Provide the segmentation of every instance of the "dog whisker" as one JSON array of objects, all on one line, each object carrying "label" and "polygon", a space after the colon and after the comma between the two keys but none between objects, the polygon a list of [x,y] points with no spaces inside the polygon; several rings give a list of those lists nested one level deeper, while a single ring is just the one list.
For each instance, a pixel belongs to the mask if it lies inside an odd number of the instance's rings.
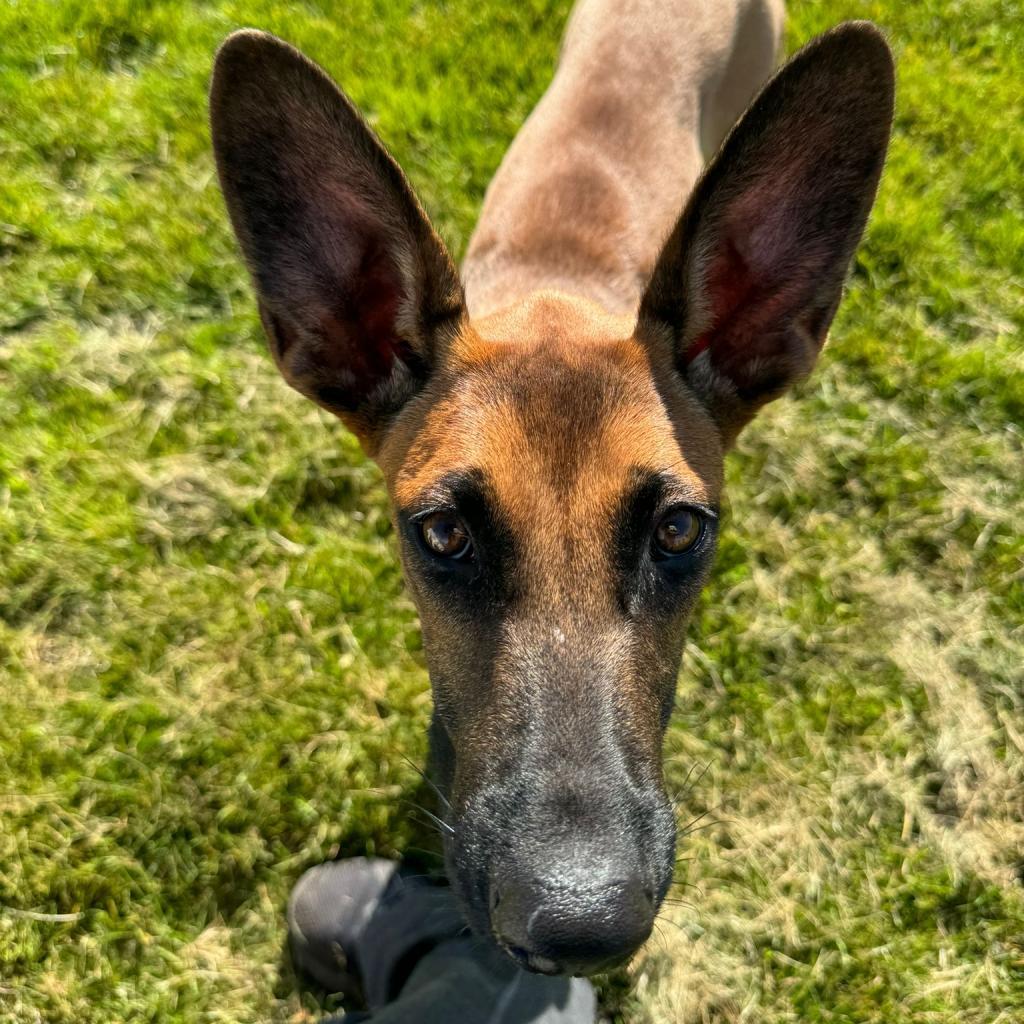
[{"label": "dog whisker", "polygon": [[678,838],[681,839],[698,831],[717,825],[725,824],[729,819],[724,818],[713,818],[707,821],[702,820],[713,814],[723,806],[719,804],[702,812],[678,830]]},{"label": "dog whisker", "polygon": [[700,767],[699,773],[694,777],[694,773],[700,762],[694,762],[691,766],[679,787],[669,795],[674,808],[677,809],[680,802],[689,796],[705,777],[713,762],[709,761]]},{"label": "dog whisker", "polygon": [[713,809],[707,809],[698,815],[680,829],[681,834],[687,834],[691,828],[711,813]]},{"label": "dog whisker", "polygon": [[696,905],[690,902],[676,898],[670,898],[666,897],[662,902],[667,905],[678,907],[683,907],[697,912],[698,908]]},{"label": "dog whisker", "polygon": [[666,923],[675,927],[685,935],[687,932],[683,925],[661,914],[659,914],[655,919],[655,924]]},{"label": "dog whisker", "polygon": [[431,788],[446,810],[451,810],[451,803],[434,781],[410,758],[406,755],[402,755],[404,760],[414,769]]},{"label": "dog whisker", "polygon": [[[416,804],[410,804],[418,811],[427,816],[428,821],[424,821],[410,814],[410,819],[419,823],[433,828],[443,836],[454,837],[457,831],[447,822],[430,812]],[[406,803],[412,803],[408,801],[403,801]]]},{"label": "dog whisker", "polygon": [[707,899],[701,887],[693,883],[682,881],[674,881],[674,885],[684,888],[690,888],[694,889],[700,899]]},{"label": "dog whisker", "polygon": [[[425,854],[438,859],[444,862],[444,855],[435,850],[429,850],[422,847],[414,846],[410,846],[405,849],[411,853]],[[427,823],[421,823],[426,825]]]},{"label": "dog whisker", "polygon": [[653,927],[666,951],[671,950],[667,936],[660,926],[661,922],[656,918],[653,923]]},{"label": "dog whisker", "polygon": [[697,832],[725,823],[724,819],[713,819],[683,830],[679,834],[679,840],[683,839]]}]

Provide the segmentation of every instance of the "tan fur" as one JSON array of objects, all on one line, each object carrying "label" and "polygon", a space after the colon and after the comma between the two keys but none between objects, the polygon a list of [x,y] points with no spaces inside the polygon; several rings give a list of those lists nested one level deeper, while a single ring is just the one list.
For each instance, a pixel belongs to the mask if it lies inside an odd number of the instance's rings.
[{"label": "tan fur", "polygon": [[[704,156],[712,153],[773,67],[779,50],[783,13],[782,0],[729,0],[713,5],[697,0],[666,4],[657,0],[581,0],[573,10],[554,81],[512,144],[490,186],[462,269],[470,322],[449,356],[450,379],[459,385],[443,396],[431,388],[405,410],[377,457],[397,504],[409,504],[452,468],[486,465],[512,521],[535,540],[544,577],[556,578],[566,522],[595,522],[595,509],[608,508],[619,497],[625,472],[634,467],[671,468],[680,483],[680,498],[715,505],[720,497],[723,453],[718,434],[703,408],[675,382],[670,366],[652,367],[650,349],[634,337],[637,305],[661,247],[700,172]],[[521,375],[502,373],[509,342],[526,355],[540,378],[554,365],[573,375],[602,366],[618,385],[601,422],[586,424],[591,436],[586,456],[578,461],[562,453],[563,466],[544,465],[536,432],[529,435],[501,388],[523,390]],[[569,494],[544,495],[544,483],[559,475],[573,480]],[[558,408],[547,410],[556,424],[572,413]],[[550,536],[537,538],[539,523]]]},{"label": "tan fur", "polygon": [[782,0],[677,0],[581,0],[573,11],[554,80],[512,144],[490,186],[462,269],[470,316],[481,318],[522,300],[538,289],[555,289],[594,300],[610,312],[633,314],[658,254],[701,170],[704,156],[710,156],[772,70],[779,51],[783,12]]},{"label": "tan fur", "polygon": [[[722,451],[716,430],[703,408],[633,334],[631,318],[610,315],[587,300],[541,291],[508,311],[485,318],[460,334],[446,361],[446,373],[403,410],[376,456],[398,506],[409,506],[428,493],[436,480],[455,469],[486,466],[502,506],[523,536],[551,533],[549,548],[563,543],[566,523],[594,521],[596,509],[607,508],[619,497],[626,472],[633,467],[669,470],[678,483],[680,500],[716,505],[722,484]],[[572,403],[581,403],[588,390],[600,415],[574,422]],[[557,559],[546,557],[544,565],[557,566]]]}]

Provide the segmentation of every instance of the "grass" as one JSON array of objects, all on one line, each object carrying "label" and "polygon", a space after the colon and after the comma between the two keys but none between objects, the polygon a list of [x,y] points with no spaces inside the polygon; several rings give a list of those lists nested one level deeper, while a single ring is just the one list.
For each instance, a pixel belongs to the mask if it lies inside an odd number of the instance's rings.
[{"label": "grass", "polygon": [[[456,252],[463,249],[490,173],[551,72],[567,2],[311,3],[2,0],[0,21],[0,1021],[310,1022],[333,1004],[298,984],[281,952],[285,895],[303,868],[341,852],[424,858],[429,840],[401,802],[415,791],[430,700],[414,612],[402,589],[380,481],[343,429],[285,389],[269,363],[214,180],[204,112],[211,52],[230,28],[249,23],[281,33],[325,63],[372,116]],[[1024,1019],[1024,224],[1024,23],[1013,0],[791,1],[788,32],[793,46],[844,17],[871,17],[888,30],[899,59],[898,127],[878,204],[822,365],[796,401],[781,402],[751,427],[729,464],[730,512],[717,570],[693,625],[667,748],[669,779],[679,792],[692,765],[704,766],[680,813],[713,821],[686,841],[675,901],[625,984],[605,986],[605,1015],[633,1023],[1009,1024]]]}]

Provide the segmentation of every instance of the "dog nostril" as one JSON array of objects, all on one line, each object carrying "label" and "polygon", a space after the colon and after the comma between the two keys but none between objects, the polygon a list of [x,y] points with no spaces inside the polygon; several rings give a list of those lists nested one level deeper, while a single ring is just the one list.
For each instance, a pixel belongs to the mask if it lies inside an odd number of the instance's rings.
[{"label": "dog nostril", "polygon": [[649,886],[645,886],[643,891],[645,896],[649,903],[653,906],[655,900],[655,896],[653,888]]}]

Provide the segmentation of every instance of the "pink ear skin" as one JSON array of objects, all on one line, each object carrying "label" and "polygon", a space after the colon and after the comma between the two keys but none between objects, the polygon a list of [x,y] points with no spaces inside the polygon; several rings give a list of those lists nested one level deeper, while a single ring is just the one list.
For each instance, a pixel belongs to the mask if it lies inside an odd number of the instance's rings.
[{"label": "pink ear skin", "polygon": [[368,232],[366,240],[352,241],[354,250],[362,253],[357,269],[349,275],[353,285],[347,293],[339,287],[333,306],[320,307],[313,298],[306,308],[313,322],[304,327],[286,319],[287,314],[276,315],[261,301],[261,311],[276,362],[289,381],[318,381],[309,397],[329,410],[352,414],[368,401],[381,382],[392,377],[398,361],[416,362],[412,354],[396,333],[400,304],[407,298],[400,276],[381,246]]},{"label": "pink ear skin", "polygon": [[678,368],[731,441],[758,408],[811,371],[840,299],[845,273],[863,231],[881,173],[891,127],[894,84],[892,60],[886,41],[873,25],[858,22],[841,25],[801,50],[763,89],[707,169],[659,259],[641,304],[640,321],[657,334],[669,328]]}]

